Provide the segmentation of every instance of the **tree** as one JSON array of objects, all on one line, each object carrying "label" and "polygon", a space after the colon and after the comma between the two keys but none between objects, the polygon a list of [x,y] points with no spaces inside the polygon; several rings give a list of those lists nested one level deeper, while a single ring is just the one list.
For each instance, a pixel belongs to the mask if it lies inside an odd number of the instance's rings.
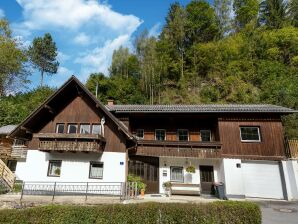
[{"label": "tree", "polygon": [[209,4],[209,3],[203,0],[193,0],[186,6],[187,20],[186,36],[189,47],[190,46],[196,43],[212,41],[219,35],[219,30],[217,18],[214,10]]},{"label": "tree", "polygon": [[56,45],[51,36],[49,33],[46,33],[43,38],[41,37],[34,38],[33,43],[29,48],[29,56],[34,67],[38,69],[41,73],[41,77],[40,86],[44,86],[43,85],[44,74],[47,73],[50,75],[57,73],[58,67],[59,67],[59,63],[56,59],[58,53],[57,50]]},{"label": "tree", "polygon": [[16,89],[16,84],[19,91],[20,87],[28,82],[27,78],[29,74],[26,64],[27,60],[27,55],[26,57],[25,49],[22,49],[20,42],[13,38],[12,39],[11,32],[8,22],[2,18],[0,21],[0,96],[3,96],[7,92],[12,91],[13,93]]},{"label": "tree", "polygon": [[296,27],[298,27],[298,0],[291,0],[289,3],[289,17],[292,24]]},{"label": "tree", "polygon": [[269,28],[273,28],[277,29],[282,28],[285,23],[286,19],[287,9],[287,5],[284,0],[264,0],[260,5],[260,19],[259,17],[260,24],[264,24],[268,26]]},{"label": "tree", "polygon": [[249,23],[253,21],[257,21],[257,18],[259,10],[259,4],[258,0],[234,0],[233,7],[233,8],[235,15],[235,24],[236,28],[238,31],[243,28]]},{"label": "tree", "polygon": [[224,36],[228,34],[231,30],[232,29],[231,25],[231,9],[232,5],[231,0],[215,0],[214,3],[215,12],[217,16],[219,24],[220,34],[222,36]]}]

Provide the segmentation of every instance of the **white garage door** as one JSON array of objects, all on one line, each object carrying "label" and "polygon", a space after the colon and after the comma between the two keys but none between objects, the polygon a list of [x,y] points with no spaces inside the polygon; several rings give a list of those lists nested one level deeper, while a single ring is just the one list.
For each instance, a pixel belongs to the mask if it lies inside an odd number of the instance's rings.
[{"label": "white garage door", "polygon": [[276,163],[272,162],[268,163],[264,162],[261,163],[257,162],[242,162],[242,168],[243,176],[244,180],[245,196],[250,197],[270,198],[279,199],[284,199],[282,184],[282,182],[279,165],[276,161]]}]

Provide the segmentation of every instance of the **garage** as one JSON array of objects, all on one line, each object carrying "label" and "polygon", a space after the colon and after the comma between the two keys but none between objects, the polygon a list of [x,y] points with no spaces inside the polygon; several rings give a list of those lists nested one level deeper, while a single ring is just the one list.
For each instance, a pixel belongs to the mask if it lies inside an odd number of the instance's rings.
[{"label": "garage", "polygon": [[280,164],[277,162],[262,162],[252,161],[254,162],[248,161],[242,161],[242,169],[244,181],[245,196],[248,197],[271,198],[276,199],[284,199],[283,187],[283,183],[280,168]]}]

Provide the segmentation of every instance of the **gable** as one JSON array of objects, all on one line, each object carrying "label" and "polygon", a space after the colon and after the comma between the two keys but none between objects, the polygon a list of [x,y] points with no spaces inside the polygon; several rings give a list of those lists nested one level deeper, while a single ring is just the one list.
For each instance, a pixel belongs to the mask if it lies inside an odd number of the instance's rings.
[{"label": "gable", "polygon": [[51,128],[53,130],[54,121],[68,117],[67,119],[75,119],[80,122],[84,122],[84,120],[91,119],[97,120],[104,116],[108,119],[111,120],[113,125],[117,126],[119,131],[123,132],[128,139],[133,139],[132,135],[122,123],[121,124],[115,116],[108,111],[104,105],[91,94],[79,80],[73,76],[38,108],[32,113],[15,129],[10,133],[10,137],[15,137],[29,139],[32,137],[32,133],[40,132],[44,128]]}]

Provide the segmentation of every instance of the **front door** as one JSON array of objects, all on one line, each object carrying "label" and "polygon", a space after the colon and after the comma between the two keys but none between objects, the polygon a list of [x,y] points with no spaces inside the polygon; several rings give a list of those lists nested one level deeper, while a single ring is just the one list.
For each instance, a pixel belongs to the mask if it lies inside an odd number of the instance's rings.
[{"label": "front door", "polygon": [[159,158],[157,157],[145,157],[135,156],[129,158],[129,174],[132,174],[136,176],[140,176],[144,181],[146,185],[146,193],[152,194],[157,193],[159,193]]},{"label": "front door", "polygon": [[212,190],[212,185],[214,181],[214,175],[213,166],[200,166],[200,173],[201,189],[202,193],[210,194]]}]

